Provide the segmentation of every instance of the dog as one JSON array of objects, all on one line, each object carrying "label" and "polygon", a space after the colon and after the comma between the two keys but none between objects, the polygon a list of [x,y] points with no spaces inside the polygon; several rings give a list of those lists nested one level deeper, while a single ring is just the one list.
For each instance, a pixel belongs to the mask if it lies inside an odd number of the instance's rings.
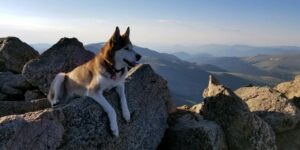
[{"label": "dog", "polygon": [[104,45],[100,52],[91,60],[75,68],[71,71],[67,73],[58,73],[55,77],[51,84],[50,89],[48,95],[48,99],[53,107],[54,105],[58,104],[60,100],[64,99],[65,97],[76,96],[86,96],[91,98],[101,105],[107,114],[109,119],[110,125],[111,130],[113,135],[117,137],[119,136],[119,131],[117,122],[116,113],[114,109],[106,99],[103,95],[104,91],[115,87],[120,99],[123,118],[128,122],[130,121],[130,112],[128,108],[127,101],[125,93],[125,78],[129,68],[134,67],[141,58],[142,56],[133,50],[133,46],[129,38],[130,34],[130,28],[128,27],[126,31],[123,35],[120,35],[120,31],[118,27],[116,27],[115,31],[111,37]]}]

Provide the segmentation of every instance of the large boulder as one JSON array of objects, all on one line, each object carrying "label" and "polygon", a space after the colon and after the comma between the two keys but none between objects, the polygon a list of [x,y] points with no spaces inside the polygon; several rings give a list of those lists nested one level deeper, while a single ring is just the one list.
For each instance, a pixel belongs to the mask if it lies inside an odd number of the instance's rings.
[{"label": "large boulder", "polygon": [[296,106],[287,99],[287,98],[277,91],[269,87],[242,87],[235,91],[235,92],[241,99],[247,103],[249,108],[251,112],[253,112],[259,116],[263,119],[270,125],[271,125],[275,132],[281,132],[293,129],[300,120],[300,112]]},{"label": "large boulder", "polygon": [[23,149],[27,150],[34,149],[47,149],[52,150],[56,149],[59,145],[62,139],[64,131],[63,125],[60,123],[63,119],[63,115],[61,111],[49,109],[45,109],[40,111],[27,113],[22,115],[15,115],[7,116],[0,118],[0,149],[5,150],[19,150]]},{"label": "large boulder", "polygon": [[[160,150],[168,149],[169,150],[187,150],[185,149],[192,150],[226,150],[227,146],[225,140],[225,136],[220,126],[215,123],[211,121],[200,119],[197,115],[195,116],[191,113],[187,111],[184,115],[176,114],[181,112],[174,113],[169,117],[173,120],[168,122],[170,127],[166,130],[165,135],[159,149]],[[172,118],[175,117],[176,119]]]},{"label": "large boulder", "polygon": [[279,84],[275,87],[275,89],[284,94],[287,98],[291,99],[296,98],[300,98],[300,75],[298,75],[298,77],[297,75],[293,81],[284,82]]},{"label": "large boulder", "polygon": [[6,69],[13,72],[18,73],[22,72],[22,69],[26,62],[30,61],[29,60],[37,58],[39,55],[40,54],[27,44],[23,42],[19,39],[15,37],[8,37],[4,38],[0,38],[0,70],[4,70],[3,65],[1,65],[1,61],[5,63],[5,69]]},{"label": "large boulder", "polygon": [[57,73],[62,72],[68,72],[72,70],[76,67],[88,61],[94,57],[94,54],[84,49],[83,44],[75,38],[61,38],[58,42],[45,52],[37,59],[32,60],[25,65],[23,70],[23,74],[26,78],[32,85],[36,86],[45,94],[47,94],[51,83]]},{"label": "large boulder", "polygon": [[[294,129],[286,131],[287,132],[277,133],[276,136],[276,142],[278,149],[298,150],[300,149],[300,124],[298,123]],[[282,93],[292,102],[299,108],[300,108],[300,75],[297,75],[293,81],[284,82],[279,84],[275,87],[275,89]]]},{"label": "large boulder", "polygon": [[276,149],[275,140],[275,135],[271,127],[262,119],[258,116],[253,113],[251,113],[246,103],[237,96],[229,89],[220,84],[213,76],[210,76],[209,83],[203,94],[204,100],[204,104],[201,110],[204,118],[208,120],[215,121],[219,125],[220,125],[224,132],[226,137],[226,141],[229,149],[242,150],[252,150],[256,149],[258,150],[262,149],[271,150]]},{"label": "large boulder", "polygon": [[[105,96],[116,110],[120,134],[119,138],[114,137],[110,132],[109,124],[107,115],[101,107],[93,100],[89,98],[78,98],[71,100],[69,104],[60,106],[58,108],[35,112],[30,112],[25,115],[33,115],[32,118],[38,118],[33,121],[19,121],[24,119],[24,115],[8,116],[0,118],[0,149],[5,148],[16,149],[20,146],[27,147],[31,149],[109,149],[156,149],[162,138],[167,127],[167,111],[166,104],[170,97],[166,81],[156,74],[149,65],[141,65],[133,68],[126,80],[126,93],[129,109],[131,113],[131,121],[128,123],[122,119],[119,100],[115,91],[113,90],[105,94]],[[35,141],[37,131],[32,134],[29,132],[36,128],[45,130],[38,137],[38,141]],[[43,120],[49,121],[47,128],[43,127]],[[25,138],[32,141],[30,142],[23,142]],[[26,126],[23,132],[23,128],[18,128],[20,126]],[[7,118],[11,118],[9,122],[1,120],[7,120]],[[18,132],[12,131],[16,128],[19,129]],[[49,143],[45,142],[49,138]],[[42,117],[34,117],[37,115]],[[25,135],[20,133],[28,133]]]},{"label": "large boulder", "polygon": [[10,72],[0,72],[0,95],[2,95],[4,96],[0,96],[0,101],[3,100],[24,100],[24,94],[27,89],[31,89],[32,87],[30,83],[26,81],[26,79],[21,75],[23,74],[14,74]]}]

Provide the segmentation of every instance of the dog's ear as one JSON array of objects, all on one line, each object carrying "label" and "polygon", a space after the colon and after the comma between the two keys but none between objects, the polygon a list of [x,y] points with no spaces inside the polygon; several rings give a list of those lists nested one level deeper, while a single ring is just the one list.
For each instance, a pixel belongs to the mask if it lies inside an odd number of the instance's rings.
[{"label": "dog's ear", "polygon": [[130,35],[130,27],[127,27],[127,29],[125,33],[124,34],[125,37],[129,37]]},{"label": "dog's ear", "polygon": [[110,39],[110,44],[112,44],[117,43],[120,37],[120,31],[118,25],[115,30],[115,31]]}]

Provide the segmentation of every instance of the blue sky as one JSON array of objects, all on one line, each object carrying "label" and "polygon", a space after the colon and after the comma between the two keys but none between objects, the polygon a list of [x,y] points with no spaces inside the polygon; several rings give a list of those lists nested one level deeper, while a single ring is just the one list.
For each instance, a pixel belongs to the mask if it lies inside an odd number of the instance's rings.
[{"label": "blue sky", "polygon": [[193,46],[207,44],[243,44],[260,46],[281,45],[295,45],[300,46],[300,1],[294,0],[188,0],[153,0],[149,1],[141,0],[109,0],[104,1],[96,0],[22,0],[12,0],[10,1],[1,1],[0,10],[0,36],[18,36],[24,41],[30,43],[53,43],[62,37],[77,37],[81,42],[88,43],[106,41],[110,36],[117,24],[124,31],[127,26],[131,27],[132,42],[141,46],[154,47],[160,47],[177,45],[188,46]]}]

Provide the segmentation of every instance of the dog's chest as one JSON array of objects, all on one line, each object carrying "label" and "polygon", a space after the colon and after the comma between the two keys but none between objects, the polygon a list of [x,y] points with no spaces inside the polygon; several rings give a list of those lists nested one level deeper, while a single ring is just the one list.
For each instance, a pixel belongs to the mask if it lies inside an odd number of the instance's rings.
[{"label": "dog's chest", "polygon": [[110,89],[115,87],[119,85],[120,84],[124,84],[125,79],[125,75],[127,74],[123,73],[122,75],[118,75],[118,73],[116,79],[108,78],[102,75],[99,75],[97,78],[98,83],[97,83],[99,86],[101,91],[102,90],[110,90]]}]

